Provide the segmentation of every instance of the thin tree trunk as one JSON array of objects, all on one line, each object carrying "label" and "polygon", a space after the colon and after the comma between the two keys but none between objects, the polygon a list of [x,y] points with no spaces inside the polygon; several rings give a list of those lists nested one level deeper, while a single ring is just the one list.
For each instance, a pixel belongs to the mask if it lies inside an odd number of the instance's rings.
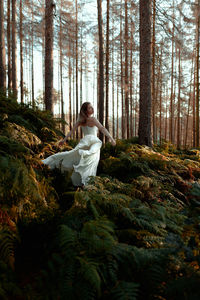
[{"label": "thin tree trunk", "polygon": [[125,137],[125,132],[124,115],[124,74],[123,53],[123,49],[122,32],[122,0],[121,1],[121,5],[120,22],[120,54],[121,72],[121,136],[123,140]]},{"label": "thin tree trunk", "polygon": [[200,5],[200,0],[198,0],[197,13],[198,11],[197,18],[197,25],[196,34],[197,32],[196,41],[196,132],[195,141],[196,139],[195,146],[198,147],[199,147],[199,41],[200,43],[199,39],[200,35],[199,33],[200,29],[200,17],[199,13]]},{"label": "thin tree trunk", "polygon": [[[73,55],[72,60],[73,58],[72,71],[72,79],[73,95],[73,101],[72,118],[72,123],[75,124],[76,120],[76,93],[75,95],[76,89],[76,84],[75,80],[76,72],[75,70],[76,64],[75,60],[76,56],[74,57]],[[73,54],[75,50],[75,45],[74,41],[72,41],[73,45]],[[75,139],[75,133],[74,131],[72,135],[73,139]]]},{"label": "thin tree trunk", "polygon": [[130,136],[130,131],[129,133],[130,128],[129,123],[129,86],[128,81],[129,83],[128,72],[128,38],[129,40],[128,33],[128,9],[127,0],[125,0],[125,109],[126,115],[125,113],[126,134],[127,138],[131,137]]},{"label": "thin tree trunk", "polygon": [[32,105],[33,109],[35,107],[35,103],[34,88],[34,32],[33,23],[34,19],[33,12],[33,1],[32,3],[32,39],[31,48],[32,46],[31,51],[31,62],[32,62],[31,66],[31,70],[32,86]]},{"label": "thin tree trunk", "polygon": [[[76,30],[75,28],[76,32],[76,121],[78,117],[78,96],[79,98],[78,92],[78,88],[79,90],[78,85],[78,5],[77,0],[76,0],[75,4],[76,10]],[[76,139],[78,139],[78,128],[76,131]]]},{"label": "thin tree trunk", "polygon": [[[110,20],[109,19],[110,9],[109,4],[110,6],[110,0],[107,0],[107,21],[106,38],[106,94],[105,117],[105,126],[109,131],[109,50],[110,52],[109,45],[109,24]],[[106,135],[105,139],[106,143],[108,141],[108,137]]]},{"label": "thin tree trunk", "polygon": [[160,75],[160,100],[159,98],[160,102],[159,100],[160,104],[160,136],[159,141],[160,139],[160,146],[162,142],[162,95],[163,97],[162,92],[163,78],[162,67],[162,63],[163,47],[163,43],[161,47],[160,62],[160,68],[159,66],[160,72],[159,71]]},{"label": "thin tree trunk", "polygon": [[6,89],[6,74],[5,57],[5,41],[4,24],[4,1],[0,1],[0,88],[4,93]]},{"label": "thin tree trunk", "polygon": [[[167,136],[168,124],[168,111],[167,106],[168,102],[166,100],[165,111],[165,142],[167,140]],[[166,87],[166,99],[168,99],[168,90]]]},{"label": "thin tree trunk", "polygon": [[177,117],[177,148],[180,149],[180,121],[181,105],[181,101],[180,97],[181,89],[181,58],[180,54],[181,50],[180,49],[180,44],[179,47],[179,66],[178,64],[179,71],[178,88],[178,100]]},{"label": "thin tree trunk", "polygon": [[155,88],[155,41],[155,27],[156,9],[156,0],[153,0],[153,21],[152,19],[153,24],[152,41],[152,122],[153,140],[155,143],[156,139],[156,120],[155,122],[156,114],[156,105]]},{"label": "thin tree trunk", "polygon": [[81,27],[81,42],[80,40],[81,46],[81,52],[80,67],[80,106],[82,105],[83,101],[83,44],[82,37],[83,39],[82,34],[83,36],[82,29],[83,24]]},{"label": "thin tree trunk", "polygon": [[63,54],[62,50],[63,48],[62,41],[63,37],[62,22],[62,9],[63,1],[61,0],[60,5],[61,8],[60,13],[60,20],[59,37],[59,46],[60,54],[59,52],[60,64],[60,94],[61,102],[60,100],[61,108],[61,119],[63,120],[62,127],[62,131],[65,136],[65,120],[64,107],[63,90]]},{"label": "thin tree trunk", "polygon": [[11,23],[10,6],[11,0],[7,0],[7,56],[8,74],[8,94],[10,95],[12,87],[12,77],[11,60],[11,33],[10,31],[11,27]]},{"label": "thin tree trunk", "polygon": [[117,77],[117,129],[116,136],[118,140],[119,137],[119,74]]},{"label": "thin tree trunk", "polygon": [[[174,110],[173,104],[174,96],[174,84],[173,86],[174,80],[174,27],[175,29],[174,19],[173,20],[172,38],[172,63],[171,80],[171,89],[170,106],[170,122],[169,135],[170,139],[169,137],[171,143],[174,143],[174,130],[173,126]],[[173,9],[174,7],[174,0],[173,1]],[[173,18],[174,18],[174,14],[173,13]]]},{"label": "thin tree trunk", "polygon": [[16,35],[16,0],[12,0],[12,83],[13,95],[16,99],[17,97],[17,58],[16,54],[17,50]]},{"label": "thin tree trunk", "polygon": [[53,0],[46,0],[45,3],[46,3],[45,12],[45,106],[46,110],[48,110],[53,113],[53,12],[54,4]]},{"label": "thin tree trunk", "polygon": [[139,143],[144,144],[151,147],[152,146],[151,127],[151,0],[140,0],[140,105],[139,124],[139,128],[138,132],[139,138]]},{"label": "thin tree trunk", "polygon": [[194,77],[193,94],[193,132],[192,136],[193,140],[193,147],[197,146],[196,145],[196,125],[195,127],[196,122],[195,115],[196,115],[195,111],[196,111],[195,105],[196,93],[196,66],[193,68],[195,68]]},{"label": "thin tree trunk", "polygon": [[[71,132],[72,129],[72,98],[71,93],[72,95],[71,90],[71,59],[69,54],[68,65],[68,71],[69,87],[69,128]],[[70,48],[70,44],[69,42],[69,46]]]},{"label": "thin tree trunk", "polygon": [[[113,42],[112,49],[112,127],[113,137],[114,139],[116,135],[115,132],[115,110],[116,112],[115,107],[115,89],[114,72],[114,44]],[[112,38],[114,38],[114,30],[112,30],[113,34]]]},{"label": "thin tree trunk", "polygon": [[20,0],[20,89],[21,99],[21,103],[25,102],[24,101],[24,94],[23,77],[23,19],[22,4],[22,0]]},{"label": "thin tree trunk", "polygon": [[191,76],[190,92],[189,93],[188,102],[188,106],[186,120],[186,124],[185,137],[185,141],[184,145],[186,149],[187,146],[188,132],[189,119],[190,111],[190,110],[192,95],[192,79],[194,68],[194,57],[193,55],[192,60]]},{"label": "thin tree trunk", "polygon": [[[102,125],[104,124],[104,63],[103,36],[103,30],[102,11],[102,0],[97,0],[98,14],[98,25],[99,43],[99,120]],[[100,135],[99,136],[102,141],[103,141],[103,135],[100,131]]]},{"label": "thin tree trunk", "polygon": [[133,36],[134,24],[132,20],[131,22],[131,35],[130,56],[130,136],[133,137]]}]

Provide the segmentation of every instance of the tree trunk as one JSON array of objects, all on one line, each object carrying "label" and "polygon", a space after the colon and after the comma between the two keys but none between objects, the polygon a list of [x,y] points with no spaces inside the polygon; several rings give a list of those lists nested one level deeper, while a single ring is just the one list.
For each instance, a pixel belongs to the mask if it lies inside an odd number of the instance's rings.
[{"label": "tree trunk", "polygon": [[[83,36],[82,29],[83,24],[81,27],[81,52],[80,67],[80,106],[82,105],[83,99],[83,44],[82,37],[83,39],[82,34]],[[94,100],[94,97],[93,98]]]},{"label": "tree trunk", "polygon": [[140,104],[139,127],[138,133],[139,137],[139,143],[144,144],[151,147],[152,146],[151,127],[151,0],[140,0]]},{"label": "tree trunk", "polygon": [[11,61],[11,31],[10,33],[11,24],[10,7],[10,1],[12,0],[7,0],[7,56],[8,72],[8,92],[9,96],[12,88],[12,78]]},{"label": "tree trunk", "polygon": [[[116,135],[115,132],[115,110],[116,112],[115,107],[115,89],[114,72],[114,42],[112,45],[112,129],[113,137],[114,139]],[[114,39],[114,28],[112,28],[113,36],[112,34],[112,39]]]},{"label": "tree trunk", "polygon": [[34,20],[33,10],[34,6],[32,1],[32,34],[31,49],[31,71],[32,87],[32,105],[33,109],[35,106],[35,102],[34,87],[34,26],[33,28]]},{"label": "tree trunk", "polygon": [[192,136],[193,140],[193,147],[195,147],[195,141],[196,133],[195,129],[196,131],[196,125],[195,127],[196,122],[195,117],[195,106],[196,90],[196,70],[194,73],[194,78],[193,93],[193,132]]},{"label": "tree trunk", "polygon": [[[103,30],[102,11],[102,0],[97,0],[98,14],[98,25],[99,43],[99,102],[99,120],[102,125],[104,124],[104,63],[103,36]],[[100,131],[100,135],[99,136],[102,141],[103,141],[103,135]]]},{"label": "tree trunk", "polygon": [[130,41],[131,45],[130,46],[130,136],[133,137],[133,36],[134,24],[132,20],[131,22],[131,37]]},{"label": "tree trunk", "polygon": [[200,25],[200,16],[199,12],[200,6],[200,0],[198,0],[197,13],[196,38],[196,132],[195,141],[196,139],[195,146],[198,147],[199,147],[199,41],[200,33],[199,35]]},{"label": "tree trunk", "polygon": [[177,116],[177,149],[180,149],[180,121],[181,105],[181,101],[180,97],[181,89],[181,56],[180,51],[181,53],[180,46],[179,44],[179,64],[178,66],[179,70],[178,87],[178,99]]},{"label": "tree trunk", "polygon": [[155,56],[156,58],[155,51],[155,41],[156,43],[155,36],[155,27],[156,9],[156,0],[153,0],[153,25],[152,42],[152,125],[153,137],[153,141],[156,142],[156,104],[155,87]]},{"label": "tree trunk", "polygon": [[[105,126],[109,131],[109,50],[110,52],[109,45],[109,24],[110,20],[109,19],[110,9],[109,4],[110,6],[110,0],[107,0],[107,21],[106,38],[106,94],[105,117]],[[106,135],[105,139],[106,143],[108,141],[108,137]]]},{"label": "tree trunk", "polygon": [[[78,5],[77,0],[76,0],[75,4],[76,10],[76,30],[75,28],[76,32],[76,121],[78,117],[78,88],[79,90],[78,85]],[[78,128],[76,131],[76,139],[78,139]]]},{"label": "tree trunk", "polygon": [[60,5],[61,9],[60,12],[60,19],[59,36],[59,48],[60,68],[60,94],[61,102],[60,100],[61,108],[61,119],[63,120],[62,127],[62,131],[65,136],[65,123],[64,125],[65,120],[64,107],[63,90],[63,54],[62,50],[63,48],[62,41],[63,37],[62,24],[62,9],[63,1],[61,0]]},{"label": "tree trunk", "polygon": [[187,110],[186,123],[185,138],[185,142],[184,144],[185,148],[187,147],[188,133],[189,118],[190,114],[190,110],[192,95],[192,80],[194,69],[194,55],[192,58],[191,78],[190,82],[190,90],[188,100],[188,106]]},{"label": "tree trunk", "polygon": [[122,29],[122,0],[121,1],[121,6],[120,23],[120,54],[121,72],[121,136],[123,140],[125,137],[125,133],[124,110],[124,75],[123,52]]},{"label": "tree trunk", "polygon": [[12,0],[12,83],[13,95],[16,99],[17,97],[17,58],[16,54],[17,50],[16,35],[16,0]]},{"label": "tree trunk", "polygon": [[[170,118],[169,135],[170,139],[169,137],[171,143],[174,143],[174,123],[173,125],[174,111],[173,103],[174,97],[174,84],[173,86],[174,80],[174,30],[175,28],[174,19],[173,20],[172,38],[172,62],[171,79],[171,89],[170,106]],[[174,6],[174,0],[173,1],[173,8]],[[174,18],[174,14],[173,13],[173,18]]]},{"label": "tree trunk", "polygon": [[6,75],[5,58],[5,41],[4,24],[4,1],[0,1],[0,91],[1,89],[4,93],[5,92],[6,86]]},{"label": "tree trunk", "polygon": [[[117,77],[117,121],[116,119],[117,123],[116,137],[118,140],[119,136],[119,74]],[[117,74],[118,72],[118,66],[117,68]]]},{"label": "tree trunk", "polygon": [[128,69],[128,38],[129,40],[128,33],[128,9],[127,0],[125,0],[125,113],[126,111],[125,115],[126,133],[126,137],[129,138],[130,136],[129,129],[130,131],[129,124],[129,86]]},{"label": "tree trunk", "polygon": [[161,146],[162,138],[162,96],[163,98],[162,91],[163,80],[162,67],[162,61],[163,47],[163,43],[161,46],[160,61],[159,65],[160,81],[160,97],[159,101],[160,105],[160,131],[159,129],[160,133],[160,137],[159,138],[160,144]]},{"label": "tree trunk", "polygon": [[20,89],[21,99],[21,103],[25,102],[24,101],[24,94],[23,77],[23,19],[22,4],[22,0],[20,0]]},{"label": "tree trunk", "polygon": [[[72,129],[72,103],[71,88],[71,72],[72,74],[71,69],[71,59],[69,54],[69,57],[68,62],[69,60],[68,67],[68,71],[69,87],[69,128],[71,132]],[[69,42],[69,46],[70,48],[70,44]]]},{"label": "tree trunk", "polygon": [[53,113],[53,13],[54,5],[53,0],[45,0],[46,5],[45,8],[45,106],[46,110],[48,110]]}]

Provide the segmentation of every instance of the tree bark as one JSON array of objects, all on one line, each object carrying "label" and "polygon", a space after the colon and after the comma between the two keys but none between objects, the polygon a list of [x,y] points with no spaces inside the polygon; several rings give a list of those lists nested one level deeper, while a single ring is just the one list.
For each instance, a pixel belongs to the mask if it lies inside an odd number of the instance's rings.
[{"label": "tree bark", "polygon": [[17,87],[17,56],[16,51],[17,53],[16,33],[16,0],[12,0],[12,83],[13,95],[16,99],[17,97],[17,92],[18,94]]},{"label": "tree bark", "polygon": [[153,0],[153,25],[152,42],[152,125],[153,137],[153,141],[156,142],[156,103],[155,86],[155,38],[156,40],[155,33],[155,27],[156,9],[156,0]]},{"label": "tree bark", "polygon": [[45,106],[46,110],[48,110],[53,113],[53,13],[54,5],[53,0],[45,0],[46,5],[45,8]]},{"label": "tree bark", "polygon": [[200,33],[199,35],[200,27],[200,17],[199,13],[200,5],[200,0],[198,0],[197,5],[197,17],[196,40],[196,130],[195,141],[196,139],[195,146],[198,147],[199,147],[199,43]]},{"label": "tree bark", "polygon": [[8,94],[10,95],[12,87],[12,78],[11,61],[11,31],[10,33],[11,27],[11,23],[10,6],[11,0],[7,0],[7,55],[8,73]]},{"label": "tree bark", "polygon": [[[69,54],[68,63],[68,72],[69,88],[69,128],[71,132],[72,128],[72,103],[71,88],[71,72],[72,74],[71,67],[71,59]],[[69,46],[70,48],[70,45]]]},{"label": "tree bark", "polygon": [[[109,45],[109,25],[110,19],[109,21],[110,9],[110,0],[107,0],[107,20],[106,37],[106,94],[105,117],[105,126],[109,131],[109,50],[110,52]],[[106,143],[108,141],[108,137],[106,135],[105,139]]]},{"label": "tree bark", "polygon": [[133,85],[134,81],[133,76],[133,43],[134,39],[133,35],[134,25],[133,21],[131,21],[131,33],[130,44],[131,42],[130,49],[130,136],[133,137],[133,105]]},{"label": "tree bark", "polygon": [[[76,120],[78,117],[78,96],[79,98],[78,89],[79,91],[78,84],[78,58],[79,60],[78,55],[78,4],[77,0],[76,0],[75,4],[76,10],[76,30],[75,28],[76,32]],[[76,139],[78,139],[78,128],[76,131]]]},{"label": "tree bark", "polygon": [[181,101],[180,97],[181,89],[181,56],[180,52],[181,52],[180,48],[180,44],[178,48],[179,50],[179,63],[178,67],[179,71],[178,86],[178,99],[177,116],[177,148],[180,149],[180,121],[181,105]]},{"label": "tree bark", "polygon": [[186,122],[185,137],[185,144],[184,142],[185,149],[187,147],[188,133],[189,118],[190,114],[191,101],[192,97],[192,80],[194,69],[194,55],[192,58],[191,76],[190,85],[190,90],[188,100],[188,106],[187,111]]},{"label": "tree bark", "polygon": [[33,12],[34,6],[32,1],[32,34],[31,49],[31,71],[32,87],[32,105],[33,109],[35,106],[35,100],[34,85],[34,26],[33,28],[34,17]]},{"label": "tree bark", "polygon": [[121,72],[121,105],[121,136],[123,140],[125,137],[125,127],[124,120],[125,122],[124,113],[124,71],[123,54],[123,49],[122,32],[122,0],[121,1],[121,5],[120,22],[120,54]]},{"label": "tree bark", "polygon": [[[102,0],[97,0],[98,14],[98,25],[99,43],[99,95],[98,93],[99,99],[98,98],[99,105],[99,120],[102,125],[104,124],[104,63],[103,36],[103,30],[102,11]],[[103,141],[103,134],[100,132],[99,138]]]},{"label": "tree bark", "polygon": [[22,4],[22,0],[20,0],[20,89],[21,103],[25,102],[24,101],[24,92],[23,75],[23,19]]},{"label": "tree bark", "polygon": [[4,92],[5,92],[6,86],[6,74],[5,57],[5,41],[4,24],[4,1],[0,1],[0,89]]},{"label": "tree bark", "polygon": [[151,127],[151,0],[140,0],[140,105],[139,124],[139,128],[138,132],[139,138],[139,143],[144,144],[151,147],[152,146]]},{"label": "tree bark", "polygon": [[63,50],[62,52],[63,48],[62,41],[63,37],[62,22],[62,7],[63,3],[62,0],[61,0],[60,5],[61,9],[60,12],[59,37],[59,50],[60,66],[60,95],[61,113],[61,117],[63,121],[62,126],[62,131],[65,136],[65,123],[64,125],[65,120],[64,107],[63,90]]},{"label": "tree bark", "polygon": [[129,120],[129,86],[128,69],[128,38],[129,40],[128,33],[128,9],[127,0],[125,0],[125,115],[126,133],[126,137],[129,138],[130,136],[129,129],[130,131]]},{"label": "tree bark", "polygon": [[[171,89],[170,106],[170,119],[169,134],[169,138],[171,143],[174,143],[174,126],[173,122],[174,114],[174,103],[173,105],[174,99],[174,66],[174,30],[175,28],[174,19],[173,20],[172,38],[172,62],[171,79]],[[173,1],[173,8],[174,6],[174,0]],[[173,14],[173,19],[174,17],[174,15]]]}]

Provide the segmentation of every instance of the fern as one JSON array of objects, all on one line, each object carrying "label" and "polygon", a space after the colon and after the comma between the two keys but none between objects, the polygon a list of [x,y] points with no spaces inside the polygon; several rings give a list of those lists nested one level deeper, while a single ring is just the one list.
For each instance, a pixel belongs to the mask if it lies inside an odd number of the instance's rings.
[{"label": "fern", "polygon": [[16,236],[8,229],[0,227],[0,260],[4,260],[13,270],[14,268],[14,264],[15,260],[14,255],[14,245],[16,238]]},{"label": "fern", "polygon": [[86,259],[81,257],[78,257],[78,260],[80,264],[80,267],[78,272],[80,277],[85,279],[83,280],[89,283],[90,289],[94,290],[97,295],[98,299],[100,297],[101,291],[101,279],[98,272],[98,263],[90,259]]},{"label": "fern", "polygon": [[137,300],[138,298],[139,288],[139,284],[134,282],[119,281],[116,286],[112,289],[109,295],[113,300]]}]

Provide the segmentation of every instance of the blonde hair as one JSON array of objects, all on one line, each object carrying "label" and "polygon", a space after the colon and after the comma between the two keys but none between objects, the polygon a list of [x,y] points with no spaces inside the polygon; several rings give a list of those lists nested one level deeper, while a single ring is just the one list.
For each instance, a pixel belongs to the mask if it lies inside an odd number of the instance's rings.
[{"label": "blonde hair", "polygon": [[88,117],[87,112],[88,105],[92,103],[88,102],[84,102],[81,107],[80,109],[80,113],[79,114],[78,119],[77,121],[82,125],[86,123]]}]

